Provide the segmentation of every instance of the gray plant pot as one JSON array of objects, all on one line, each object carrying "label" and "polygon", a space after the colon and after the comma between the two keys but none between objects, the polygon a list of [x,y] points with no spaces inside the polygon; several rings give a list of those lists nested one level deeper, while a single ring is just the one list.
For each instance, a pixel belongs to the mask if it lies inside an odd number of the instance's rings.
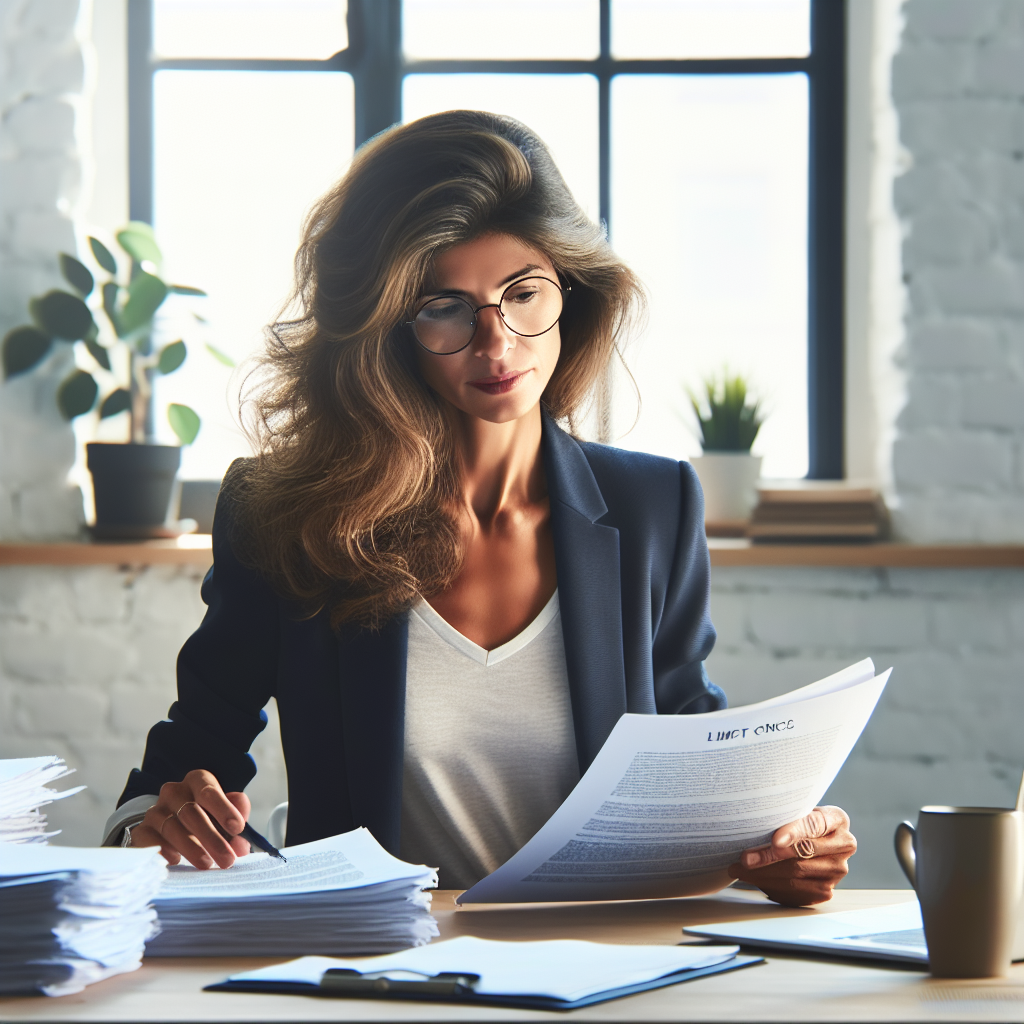
[{"label": "gray plant pot", "polygon": [[734,523],[748,520],[757,501],[756,485],[759,478],[762,458],[746,452],[709,451],[700,456],[690,460],[700,480],[705,502],[705,522]]},{"label": "gray plant pot", "polygon": [[93,480],[96,513],[95,536],[102,539],[136,539],[161,535],[161,530],[168,522],[175,481],[181,458],[181,448],[176,446],[95,442],[87,444],[87,465]]}]

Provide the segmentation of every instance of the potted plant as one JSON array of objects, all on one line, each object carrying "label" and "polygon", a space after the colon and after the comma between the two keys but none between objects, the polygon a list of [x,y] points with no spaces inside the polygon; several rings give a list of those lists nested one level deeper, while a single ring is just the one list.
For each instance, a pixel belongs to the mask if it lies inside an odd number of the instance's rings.
[{"label": "potted plant", "polygon": [[[189,349],[182,338],[157,347],[154,341],[154,318],[169,295],[205,296],[201,289],[166,283],[159,275],[163,257],[149,224],[133,221],[115,235],[127,258],[122,267],[102,241],[89,236],[89,245],[97,266],[109,276],[97,289],[93,271],[73,256],[60,254],[60,270],[73,291],[54,289],[28,303],[32,323],[14,328],[3,339],[2,359],[5,378],[31,371],[40,364],[56,344],[70,344],[76,348],[76,367],[59,385],[56,404],[67,421],[97,410],[100,420],[128,412],[129,443],[87,443],[87,463],[93,479],[96,511],[95,536],[102,538],[140,538],[165,535],[181,447],[157,444],[153,384],[156,375],[173,373],[184,363]],[[182,445],[192,444],[202,424],[198,415],[187,405],[172,403],[167,408],[168,422]],[[231,367],[230,358],[207,343],[206,348],[219,361]]]},{"label": "potted plant", "polygon": [[703,455],[691,460],[704,492],[706,522],[736,525],[748,520],[756,502],[756,484],[760,475],[761,457],[750,454],[750,449],[763,422],[760,401],[749,401],[747,383],[741,375],[731,375],[726,370],[719,381],[715,376],[704,380],[702,397],[688,394],[699,425]]}]

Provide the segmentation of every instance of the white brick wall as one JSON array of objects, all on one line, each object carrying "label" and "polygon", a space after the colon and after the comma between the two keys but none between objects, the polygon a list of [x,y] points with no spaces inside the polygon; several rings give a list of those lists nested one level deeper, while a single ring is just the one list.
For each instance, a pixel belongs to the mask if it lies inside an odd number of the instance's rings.
[{"label": "white brick wall", "polygon": [[[73,217],[82,171],[77,134],[78,111],[84,80],[83,48],[77,34],[80,0],[0,0],[0,334],[27,320],[27,299],[61,283],[57,266],[57,251],[77,252]],[[61,419],[55,404],[55,387],[72,366],[66,345],[40,371],[0,385],[0,539],[54,539],[76,536],[83,518],[81,493],[66,480],[75,457],[75,440],[70,426]]]},{"label": "white brick wall", "polygon": [[851,570],[738,568],[713,570],[711,611],[720,638],[707,666],[712,679],[725,689],[733,705],[751,703],[803,685],[869,655],[878,669],[895,668],[879,707],[826,799],[849,810],[861,847],[851,864],[850,885],[861,887],[905,885],[891,849],[894,826],[926,804],[1012,805],[1024,760],[1019,728],[1024,719],[1024,570]]},{"label": "white brick wall", "polygon": [[[0,569],[0,758],[57,752],[79,771],[74,781],[88,784],[88,791],[50,808],[50,822],[65,831],[57,842],[94,846],[132,767],[139,766],[147,730],[165,715],[175,696],[175,660],[182,642],[197,626],[205,610],[199,592],[203,571],[194,567],[154,567],[140,571],[101,566],[77,568],[45,567],[7,567]],[[253,750],[261,771],[249,790],[254,806],[253,822],[265,824],[271,808],[287,796],[274,705],[267,709],[271,722]]]},{"label": "white brick wall", "polygon": [[913,165],[895,184],[895,203],[904,226],[903,267],[908,293],[906,340],[900,359],[907,374],[906,405],[898,419],[892,471],[899,501],[894,520],[900,533],[914,540],[1024,541],[1024,5],[1018,0],[907,0],[902,45],[893,62],[892,85],[902,140]]}]

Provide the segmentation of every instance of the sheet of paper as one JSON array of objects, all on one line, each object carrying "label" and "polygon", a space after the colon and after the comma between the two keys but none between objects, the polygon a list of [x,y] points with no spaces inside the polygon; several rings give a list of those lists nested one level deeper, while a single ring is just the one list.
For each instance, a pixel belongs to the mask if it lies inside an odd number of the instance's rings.
[{"label": "sheet of paper", "polygon": [[[761,709],[784,706],[858,685],[874,678],[876,674],[872,658],[866,658],[829,676],[800,688],[754,704],[743,706],[743,710]],[[738,709],[727,708],[720,711],[707,713],[707,717],[718,716],[727,716]]]},{"label": "sheet of paper", "polygon": [[[27,758],[0,759],[0,837],[11,839],[6,832],[15,831],[15,820],[29,816],[36,817],[38,808],[54,801],[66,798],[85,789],[84,785],[59,792],[46,788],[50,784],[71,774],[76,770],[67,767],[62,758],[53,755]],[[45,827],[45,819],[41,819],[41,827]]]},{"label": "sheet of paper", "polygon": [[624,715],[575,789],[538,833],[512,858],[466,892],[458,902],[547,902],[663,898],[715,892],[731,882],[727,869],[743,850],[767,843],[775,829],[808,813],[824,795],[868,721],[892,670],[852,684],[847,678],[808,698],[786,703],[748,706],[702,715]]},{"label": "sheet of paper", "polygon": [[719,964],[732,958],[738,951],[738,946],[670,946],[616,945],[570,940],[527,942],[501,942],[465,936],[381,957],[343,959],[310,957],[231,976],[230,981],[290,981],[318,985],[324,972],[332,968],[354,969],[362,973],[405,972],[431,976],[444,972],[461,972],[481,975],[476,991],[484,994],[539,995],[571,1001],[608,990],[652,980],[680,971]]},{"label": "sheet of paper", "polygon": [[382,848],[364,827],[354,831],[282,850],[286,863],[265,853],[255,853],[238,859],[230,869],[199,871],[189,865],[173,866],[158,897],[159,901],[194,899],[252,899],[270,896],[338,890],[420,878],[424,887],[437,886],[437,877],[434,869],[421,865],[411,865],[395,858]]},{"label": "sheet of paper", "polygon": [[13,878],[21,876],[35,876],[43,873],[82,872],[93,874],[109,874],[119,877],[124,872],[146,867],[166,865],[157,847],[134,849],[89,847],[85,848],[12,844],[0,844],[0,878]]}]

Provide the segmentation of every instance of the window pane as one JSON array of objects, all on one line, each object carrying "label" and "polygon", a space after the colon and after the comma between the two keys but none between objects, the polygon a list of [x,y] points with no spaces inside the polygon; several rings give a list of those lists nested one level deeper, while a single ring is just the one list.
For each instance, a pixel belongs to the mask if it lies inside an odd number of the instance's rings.
[{"label": "window pane", "polygon": [[590,217],[596,220],[599,210],[598,160],[598,90],[596,77],[588,75],[410,75],[405,78],[403,89],[403,118],[407,122],[428,114],[453,109],[479,109],[509,115],[523,122],[536,132],[547,145],[573,194]]},{"label": "window pane", "polygon": [[801,57],[810,53],[810,0],[612,0],[611,24],[613,56],[624,58]]},{"label": "window pane", "polygon": [[517,0],[513,5],[504,0],[405,0],[403,7],[403,44],[406,55],[418,59],[593,59],[600,53],[599,0]]},{"label": "window pane", "polygon": [[206,341],[241,361],[263,348],[263,327],[273,319],[290,291],[293,259],[303,217],[314,200],[341,174],[352,157],[354,132],[353,87],[350,75],[335,73],[161,71],[155,75],[155,229],[164,253],[167,279],[208,290],[209,299],[174,302],[179,311],[190,304],[209,321],[205,326],[180,313],[170,313],[160,331],[164,341],[184,336],[189,345],[189,357],[181,369],[158,382],[158,429],[174,444],[163,410],[168,401],[193,405],[204,421],[196,443],[184,452],[182,474],[187,479],[220,477],[232,458],[250,452],[235,422],[240,374],[234,375],[202,349]]},{"label": "window pane", "polygon": [[164,57],[324,59],[347,47],[347,0],[154,0],[154,52]]},{"label": "window pane", "polygon": [[[650,321],[645,337],[626,354],[643,402],[636,429],[614,443],[679,458],[701,453],[685,389],[698,390],[704,377],[729,368],[747,375],[770,412],[753,450],[764,455],[764,475],[799,477],[807,472],[807,231],[808,91],[804,74],[733,76],[621,76],[612,80],[612,243],[650,288]],[[617,378],[613,390],[613,425],[616,438],[630,428],[637,410],[626,381]]]}]

